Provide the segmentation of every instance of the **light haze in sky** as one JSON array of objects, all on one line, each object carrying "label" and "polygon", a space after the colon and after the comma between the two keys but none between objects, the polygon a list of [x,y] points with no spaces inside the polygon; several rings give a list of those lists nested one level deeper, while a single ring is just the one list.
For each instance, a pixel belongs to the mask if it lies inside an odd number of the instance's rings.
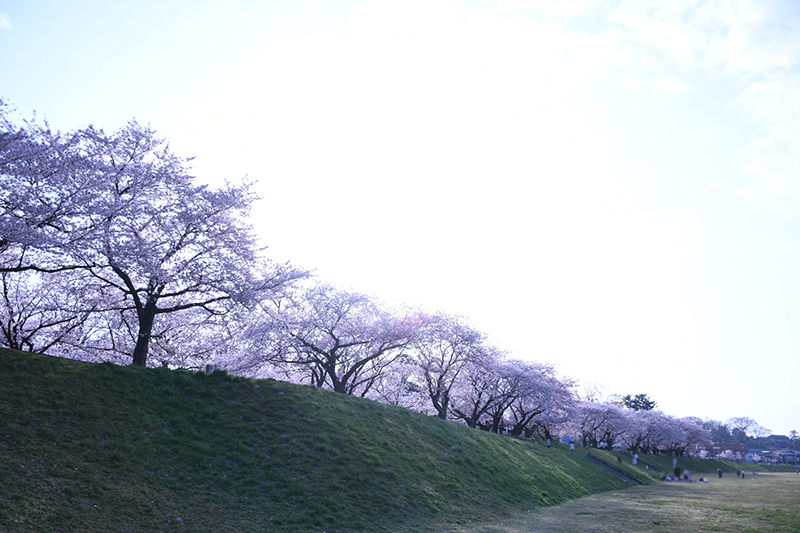
[{"label": "light haze in sky", "polygon": [[195,175],[211,184],[251,177],[263,199],[254,211],[254,225],[273,258],[315,270],[322,281],[372,295],[389,305],[406,304],[463,316],[514,357],[556,364],[560,373],[610,394],[648,394],[666,414],[724,420],[745,415],[780,435],[800,428],[800,53],[800,3],[793,0],[524,0],[463,2],[440,0],[135,1],[0,1],[0,96],[18,108],[18,120],[36,115],[60,130],[94,125],[112,131],[134,118],[156,129],[180,156],[192,156]]}]

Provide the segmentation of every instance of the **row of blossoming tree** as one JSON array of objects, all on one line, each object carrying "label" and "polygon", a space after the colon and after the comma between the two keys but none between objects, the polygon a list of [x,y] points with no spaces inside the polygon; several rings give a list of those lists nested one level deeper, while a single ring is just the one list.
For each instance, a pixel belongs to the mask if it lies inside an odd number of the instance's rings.
[{"label": "row of blossoming tree", "polygon": [[189,161],[175,156],[151,129],[134,122],[111,134],[91,127],[71,132],[58,132],[35,120],[14,124],[9,106],[0,104],[0,343],[6,347],[86,360],[198,369],[210,362],[242,375],[280,378],[401,406],[490,431],[546,438],[569,434],[587,446],[625,446],[631,450],[685,452],[708,443],[710,434],[693,419],[677,419],[655,410],[633,410],[614,403],[578,400],[572,381],[559,376],[552,366],[510,358],[460,317],[409,310],[389,311],[365,295],[340,290],[311,279],[306,272],[287,264],[276,264],[265,258],[247,217],[255,199],[251,183],[231,184],[215,189],[199,183],[190,174]]}]

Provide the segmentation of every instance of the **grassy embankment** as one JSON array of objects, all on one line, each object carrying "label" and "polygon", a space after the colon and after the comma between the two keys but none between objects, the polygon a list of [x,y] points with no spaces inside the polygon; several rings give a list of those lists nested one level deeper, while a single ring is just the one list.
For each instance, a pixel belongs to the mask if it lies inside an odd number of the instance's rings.
[{"label": "grassy embankment", "polygon": [[0,529],[19,531],[167,531],[171,530],[250,531],[432,531],[493,520],[597,492],[622,488],[627,485],[558,443],[551,450],[522,440],[490,434],[402,409],[309,387],[268,380],[253,380],[215,374],[90,364],[0,349]]},{"label": "grassy embankment", "polygon": [[486,520],[596,492],[624,487],[623,483],[558,444],[550,449],[521,440],[487,433],[397,408],[309,387],[268,380],[251,380],[224,375],[91,364],[0,349],[0,531],[156,531],[176,529],[226,531],[433,531],[445,525]]}]

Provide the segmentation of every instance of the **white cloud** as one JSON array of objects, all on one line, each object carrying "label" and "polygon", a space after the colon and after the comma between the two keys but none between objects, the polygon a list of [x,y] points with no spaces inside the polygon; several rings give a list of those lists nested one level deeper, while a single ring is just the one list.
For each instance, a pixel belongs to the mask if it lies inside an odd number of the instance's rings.
[{"label": "white cloud", "polygon": [[[656,0],[623,0],[610,14],[610,19],[621,27],[621,42],[634,43],[638,53],[630,56],[644,72],[660,72],[655,78],[622,76],[617,79],[617,86],[627,90],[637,90],[643,78],[656,89],[672,93],[684,93],[693,88],[685,80],[690,77],[702,95],[703,78],[713,77],[718,84],[725,79],[732,89],[737,83],[741,90],[740,97],[734,101],[753,119],[749,141],[739,152],[739,167],[750,180],[739,192],[755,203],[784,212],[800,209],[800,120],[800,77],[787,75],[787,71],[800,63],[800,12],[791,0],[734,0],[727,2],[712,0],[683,0],[671,2]],[[680,69],[676,74],[669,73],[670,67]],[[628,61],[625,65],[631,69],[634,63]]]},{"label": "white cloud", "polygon": [[6,14],[0,14],[0,30],[12,30],[13,28]]},{"label": "white cloud", "polygon": [[786,17],[786,11],[792,9],[790,0],[764,2],[760,0],[742,0],[729,4],[721,4],[714,22],[728,30],[723,38],[718,38],[709,49],[708,56],[710,60],[716,59],[722,62],[728,70],[735,72],[756,73],[778,68],[789,68],[800,62],[800,27],[796,16]]},{"label": "white cloud", "polygon": [[659,91],[671,93],[675,94],[687,92],[691,89],[690,85],[682,80],[674,76],[661,76],[645,79],[635,78],[624,73],[615,79],[614,85],[626,91],[635,92],[645,85],[651,86]]},{"label": "white cloud", "polygon": [[741,157],[742,169],[753,178],[743,189],[743,194],[754,201],[783,211],[800,209],[800,75],[785,75],[781,74],[753,83],[745,89],[738,102],[753,118],[755,129],[751,142],[743,149]]},{"label": "white cloud", "polygon": [[658,90],[674,94],[686,92],[691,88],[688,84],[677,78],[672,76],[661,76],[653,79],[652,82],[653,86]]},{"label": "white cloud", "polygon": [[479,5],[484,8],[490,9],[495,13],[505,15],[515,15],[535,13],[553,17],[577,17],[585,15],[597,7],[607,3],[607,0],[480,0]]},{"label": "white cloud", "polygon": [[615,85],[620,88],[627,91],[637,91],[645,82],[641,80],[627,75],[622,75],[617,78]]},{"label": "white cloud", "polygon": [[[760,80],[749,85],[743,92],[738,102],[760,123],[773,129],[778,126],[779,135],[788,141],[800,134],[799,130],[794,127],[800,119],[800,75],[777,74]],[[787,128],[786,124],[792,126]]]},{"label": "white cloud", "polygon": [[527,3],[529,7],[551,16],[562,17],[577,17],[585,14],[597,6],[605,2],[602,0],[529,0]]},{"label": "white cloud", "polygon": [[[391,164],[396,169],[422,157],[439,164],[483,158],[482,169],[493,165],[512,166],[516,158],[536,156],[538,147],[574,137],[571,97],[604,73],[605,66],[617,56],[613,39],[567,32],[563,27],[525,18],[509,19],[484,11],[471,11],[450,2],[367,2],[352,11],[348,31],[328,38],[288,40],[257,53],[241,66],[247,69],[226,77],[229,81],[214,93],[203,96],[186,113],[187,117],[207,116],[210,108],[220,119],[245,116],[256,134],[238,136],[279,148],[278,162],[286,159],[289,173],[298,175],[302,167],[315,163],[304,159],[297,147],[317,146],[331,159],[316,164],[351,161],[360,168],[383,166],[381,161],[391,161],[401,146],[405,159]],[[192,125],[188,137],[215,134]],[[238,143],[232,150],[249,152]]]},{"label": "white cloud", "polygon": [[600,104],[596,104],[588,107],[585,113],[586,117],[593,120],[604,120],[609,119],[613,117],[613,112],[609,106]]},{"label": "white cloud", "polygon": [[640,0],[634,1],[623,0],[616,9],[612,10],[609,16],[610,20],[619,24],[626,30],[627,39],[661,52],[682,66],[692,66],[698,63],[698,54],[706,47],[708,37],[705,30],[686,23],[685,18],[691,5],[686,2],[665,2]]},{"label": "white cloud", "polygon": [[787,11],[793,11],[792,0],[737,0],[730,2],[718,2],[714,0],[692,0],[665,2],[658,0],[624,0],[610,13],[610,19],[625,28],[630,39],[660,52],[683,67],[702,67],[721,66],[732,72],[757,73],[776,68],[788,68],[800,62],[800,27],[796,16],[787,16]]},{"label": "white cloud", "polygon": [[[380,288],[408,301],[436,300],[455,312],[476,313],[472,295],[463,288],[476,284],[476,275],[491,275],[507,268],[514,272],[497,281],[499,293],[511,295],[519,278],[554,280],[546,298],[561,310],[558,291],[569,291],[571,301],[580,296],[576,287],[592,287],[580,269],[601,264],[620,286],[625,278],[612,263],[621,255],[635,253],[625,245],[611,256],[616,237],[634,226],[628,193],[619,181],[619,141],[603,129],[613,116],[609,105],[580,96],[618,56],[614,38],[604,34],[594,37],[533,18],[507,18],[445,2],[368,2],[353,11],[347,31],[325,38],[288,40],[258,52],[226,85],[187,108],[184,132],[169,134],[174,146],[191,138],[194,146],[181,152],[226,154],[213,174],[261,177],[263,197],[278,199],[259,216],[270,250],[307,267],[318,267],[315,257],[337,257],[322,275],[348,281],[367,293]],[[195,123],[198,118],[214,123],[213,128]],[[396,280],[387,286],[386,275]]]}]

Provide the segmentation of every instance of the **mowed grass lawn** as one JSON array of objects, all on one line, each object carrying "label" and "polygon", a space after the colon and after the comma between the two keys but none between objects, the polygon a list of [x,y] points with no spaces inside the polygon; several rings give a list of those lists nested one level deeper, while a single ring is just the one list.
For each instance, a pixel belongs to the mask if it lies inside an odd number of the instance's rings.
[{"label": "mowed grass lawn", "polygon": [[[709,483],[663,482],[616,491],[612,491],[573,500],[560,505],[541,509],[522,516],[510,518],[506,522],[454,530],[466,533],[504,533],[631,532],[678,533],[708,531],[735,532],[800,532],[800,476],[795,473],[761,473],[755,476],[749,471],[744,481],[728,473],[722,479],[709,475]],[[706,474],[695,475],[695,480]]]}]

